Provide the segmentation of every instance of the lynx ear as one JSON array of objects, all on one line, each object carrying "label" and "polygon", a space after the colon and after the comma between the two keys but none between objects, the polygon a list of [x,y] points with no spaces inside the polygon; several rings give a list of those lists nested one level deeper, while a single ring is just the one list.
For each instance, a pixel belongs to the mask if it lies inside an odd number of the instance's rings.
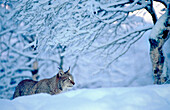
[{"label": "lynx ear", "polygon": [[64,74],[63,70],[59,67],[58,66],[59,70],[59,71],[57,75],[58,78],[62,76]]},{"label": "lynx ear", "polygon": [[65,73],[64,71],[65,74],[70,73],[70,66],[69,68]]}]

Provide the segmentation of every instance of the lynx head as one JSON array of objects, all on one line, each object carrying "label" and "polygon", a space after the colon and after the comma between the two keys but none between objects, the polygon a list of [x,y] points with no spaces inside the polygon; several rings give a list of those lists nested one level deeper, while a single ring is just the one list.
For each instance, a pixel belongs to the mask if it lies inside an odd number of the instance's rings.
[{"label": "lynx head", "polygon": [[61,91],[63,91],[73,87],[74,83],[75,85],[73,77],[70,73],[70,66],[69,68],[66,72],[62,72],[64,71],[60,68],[59,69],[59,73],[57,75],[58,80],[59,78],[58,87]]}]

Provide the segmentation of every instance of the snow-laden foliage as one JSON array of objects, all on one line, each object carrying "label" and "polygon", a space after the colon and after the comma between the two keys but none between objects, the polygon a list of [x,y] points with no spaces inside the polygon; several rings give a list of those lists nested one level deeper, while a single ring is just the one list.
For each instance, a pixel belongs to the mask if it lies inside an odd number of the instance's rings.
[{"label": "snow-laden foliage", "polygon": [[15,23],[17,27],[20,26],[19,32],[25,35],[29,36],[34,35],[38,41],[38,48],[40,52],[47,52],[51,57],[51,54],[56,54],[52,52],[55,51],[58,44],[65,45],[68,47],[64,54],[68,55],[76,54],[84,50],[88,49],[88,51],[95,51],[96,49],[101,51],[105,54],[103,55],[115,53],[115,58],[124,53],[125,53],[132,43],[134,43],[142,34],[142,33],[151,28],[150,26],[143,27],[142,18],[134,16],[131,12],[141,9],[145,7],[150,3],[144,0],[128,1],[130,0],[114,1],[102,1],[90,0],[86,1],[82,0],[66,0],[62,1],[54,0],[24,0],[19,3],[11,13],[7,20],[11,19]]},{"label": "snow-laden foliage", "polygon": [[170,108],[170,95],[169,93],[170,89],[170,85],[165,85],[163,86],[156,86],[136,87],[132,87],[124,88],[126,87],[109,88],[87,89],[83,89],[71,91],[57,95],[52,96],[48,94],[39,94],[28,96],[19,97],[13,100],[1,99],[0,102],[1,110],[54,110],[85,110],[115,110],[113,109],[120,110],[169,110]]}]

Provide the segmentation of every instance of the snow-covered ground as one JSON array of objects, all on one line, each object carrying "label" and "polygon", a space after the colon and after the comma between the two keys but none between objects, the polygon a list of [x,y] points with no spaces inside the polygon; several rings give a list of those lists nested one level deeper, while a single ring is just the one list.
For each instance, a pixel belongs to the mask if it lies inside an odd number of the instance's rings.
[{"label": "snow-covered ground", "polygon": [[153,86],[133,87],[121,87],[109,88],[87,89],[82,89],[69,91],[67,92],[52,96],[47,94],[38,94],[29,96],[19,97],[13,100],[3,99],[0,100],[0,109],[3,110],[170,110],[170,85],[160,85],[162,86],[155,85],[151,85]]}]

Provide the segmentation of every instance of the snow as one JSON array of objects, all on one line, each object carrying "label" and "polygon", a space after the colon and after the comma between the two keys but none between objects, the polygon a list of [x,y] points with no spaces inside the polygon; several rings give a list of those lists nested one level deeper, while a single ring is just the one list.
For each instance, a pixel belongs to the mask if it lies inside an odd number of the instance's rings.
[{"label": "snow", "polygon": [[160,85],[162,86],[154,85],[149,85],[151,86],[135,87],[121,87],[109,88],[87,89],[82,89],[69,91],[67,92],[52,96],[48,94],[42,94],[44,93],[34,95],[26,96],[19,97],[13,100],[3,99],[0,100],[0,102],[1,110],[169,110],[170,108],[170,92],[169,94],[170,89],[170,85]]},{"label": "snow", "polygon": [[158,40],[158,37],[157,36],[161,34],[163,29],[164,31],[166,29],[165,25],[166,21],[168,18],[168,10],[166,13],[162,15],[158,21],[156,23],[152,30],[150,35],[150,39],[153,39]]}]

